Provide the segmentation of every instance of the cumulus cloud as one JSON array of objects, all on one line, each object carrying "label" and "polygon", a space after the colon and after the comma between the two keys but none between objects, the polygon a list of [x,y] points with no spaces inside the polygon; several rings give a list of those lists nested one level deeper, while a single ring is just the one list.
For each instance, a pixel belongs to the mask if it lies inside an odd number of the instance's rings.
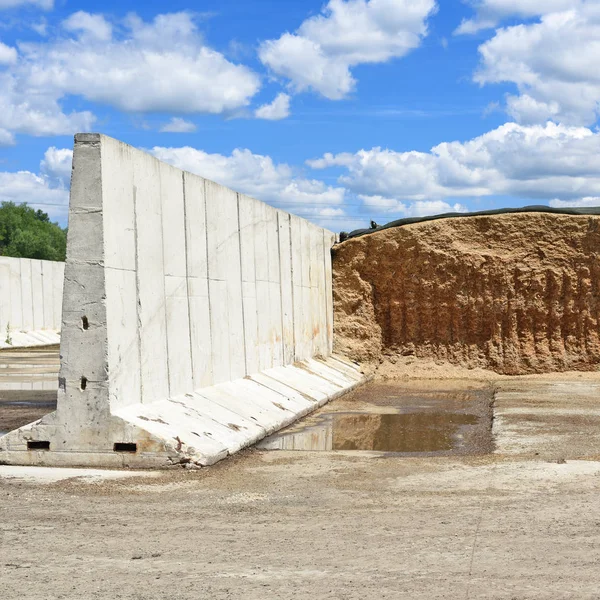
[{"label": "cumulus cloud", "polygon": [[329,186],[318,180],[305,178],[296,174],[288,164],[274,162],[271,157],[252,153],[246,149],[236,149],[230,155],[212,154],[190,147],[154,147],[151,151],[156,157],[177,167],[194,173],[281,208],[312,219],[323,224],[330,217],[344,215],[345,190],[341,187]]},{"label": "cumulus cloud", "polygon": [[400,215],[404,217],[420,217],[429,215],[453,212],[467,212],[467,208],[463,204],[457,203],[452,205],[446,202],[440,200],[418,201],[410,203],[402,202],[394,198],[386,198],[382,196],[377,196],[359,195],[359,198],[364,201],[364,209],[372,209],[379,215],[388,213],[390,217]]},{"label": "cumulus cloud", "polygon": [[544,125],[527,126],[509,123],[467,142],[452,142],[439,144],[429,152],[397,152],[387,149],[375,148],[354,153],[328,154],[307,163],[314,169],[337,167],[344,170],[338,181],[349,190],[365,198],[401,203],[501,195],[508,195],[536,201],[546,201],[551,198],[568,201],[583,197],[600,195],[600,134],[584,127],[570,127],[550,122]]},{"label": "cumulus cloud", "polygon": [[381,63],[404,55],[418,46],[427,32],[427,20],[436,10],[435,0],[329,0],[321,13],[304,21],[295,33],[286,32],[279,39],[263,41],[259,50],[259,58],[273,73],[289,80],[291,89],[297,92],[311,89],[330,99],[341,99],[352,91],[356,83],[351,71],[352,66],[367,63]]},{"label": "cumulus cloud", "polygon": [[25,6],[35,6],[45,10],[49,10],[52,9],[54,4],[53,0],[0,0],[0,10],[20,7]]},{"label": "cumulus cloud", "polygon": [[169,122],[163,125],[160,129],[161,132],[184,133],[188,133],[196,131],[197,127],[194,123],[178,117],[173,117]]},{"label": "cumulus cloud", "polygon": [[256,109],[255,114],[256,118],[268,120],[279,120],[287,118],[290,113],[290,96],[284,93],[280,93],[276,97],[270,104],[263,105]]},{"label": "cumulus cloud", "polygon": [[555,199],[550,201],[550,206],[557,208],[582,207],[600,207],[600,197],[586,197],[567,201]]},{"label": "cumulus cloud", "polygon": [[468,3],[473,5],[476,11],[475,17],[471,19],[464,19],[457,29],[455,34],[471,34],[481,30],[495,27],[503,20],[510,17],[532,18],[559,11],[568,10],[579,4],[579,0],[469,0]]},{"label": "cumulus cloud", "polygon": [[16,49],[5,44],[0,41],[0,65],[7,65],[14,64],[17,60],[17,53]]},{"label": "cumulus cloud", "polygon": [[[68,187],[64,185],[62,178],[48,172],[43,172],[44,161],[42,161],[42,169],[39,175],[30,171],[0,172],[0,201],[10,201],[18,204],[25,203],[35,209],[40,209],[48,213],[53,220],[57,220],[65,226],[67,222],[69,194]],[[51,148],[46,152],[45,161],[50,155],[64,153],[70,151]]]},{"label": "cumulus cloud", "polygon": [[63,21],[63,27],[68,31],[78,33],[87,38],[102,41],[109,41],[112,37],[112,27],[102,15],[92,14],[82,11],[78,11]]},{"label": "cumulus cloud", "polygon": [[61,105],[65,98],[75,96],[130,112],[210,113],[215,114],[232,112],[248,105],[260,87],[260,78],[247,67],[230,62],[221,54],[205,44],[191,15],[186,12],[158,15],[149,23],[134,15],[129,15],[125,22],[114,28],[103,16],[78,11],[62,22],[62,35],[41,43],[21,43],[16,61],[11,60],[12,52],[0,48],[0,56],[7,55],[12,64],[0,72],[0,128],[13,132],[40,135],[72,134],[76,131],[89,131],[95,118],[90,111],[63,112]]},{"label": "cumulus cloud", "polygon": [[10,132],[4,129],[0,128],[0,147],[7,146],[11,146],[15,144],[15,140],[14,135]]},{"label": "cumulus cloud", "polygon": [[517,121],[525,124],[543,122],[548,119],[574,125],[587,125],[595,123],[599,115],[600,97],[600,71],[597,66],[600,59],[600,5],[596,2],[582,0],[568,2],[570,10],[560,12],[552,11],[550,7],[561,8],[560,2],[551,2],[538,22],[498,29],[492,38],[480,46],[481,65],[474,79],[481,84],[514,82],[520,94],[507,97],[508,112]]},{"label": "cumulus cloud", "polygon": [[59,149],[53,146],[47,149],[40,164],[40,172],[52,181],[58,182],[65,188],[69,187],[71,178],[73,151],[70,149]]}]

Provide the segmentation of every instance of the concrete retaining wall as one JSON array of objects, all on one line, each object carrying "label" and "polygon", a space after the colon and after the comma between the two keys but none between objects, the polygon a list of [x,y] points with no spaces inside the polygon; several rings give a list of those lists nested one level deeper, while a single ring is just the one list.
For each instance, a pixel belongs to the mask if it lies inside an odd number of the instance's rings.
[{"label": "concrete retaining wall", "polygon": [[36,346],[59,343],[64,273],[65,263],[48,261],[6,257],[0,257],[0,348]]},{"label": "concrete retaining wall", "polygon": [[[57,412],[39,422],[0,438],[0,460],[40,464],[157,465],[176,462],[209,464],[283,426],[362,381],[355,364],[331,357],[333,329],[331,253],[335,235],[306,221],[187,172],[183,172],[123,143],[97,134],[76,135],[71,196],[62,331],[60,383]],[[50,450],[40,450],[37,441],[45,443]]]}]

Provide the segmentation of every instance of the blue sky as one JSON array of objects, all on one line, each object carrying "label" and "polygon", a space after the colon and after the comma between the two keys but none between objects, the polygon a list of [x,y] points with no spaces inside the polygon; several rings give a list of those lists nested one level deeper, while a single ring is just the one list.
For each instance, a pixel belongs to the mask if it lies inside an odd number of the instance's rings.
[{"label": "blue sky", "polygon": [[597,127],[600,94],[600,8],[597,0],[371,0],[245,0],[149,2],[90,2],[70,0],[0,0],[0,199],[44,205],[54,219],[66,224],[72,137],[76,131],[99,131],[156,154],[159,158],[306,217],[335,230],[361,228],[372,218],[381,223],[405,216],[541,203],[555,205],[600,205],[600,136]]}]

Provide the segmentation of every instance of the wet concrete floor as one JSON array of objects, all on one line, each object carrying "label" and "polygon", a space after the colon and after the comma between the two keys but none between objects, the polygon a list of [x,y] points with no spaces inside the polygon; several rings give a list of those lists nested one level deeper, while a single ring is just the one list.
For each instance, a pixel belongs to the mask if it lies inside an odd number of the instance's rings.
[{"label": "wet concrete floor", "polygon": [[0,435],[19,427],[30,423],[55,410],[58,381],[59,359],[59,346],[48,346],[39,348],[0,350]]},{"label": "wet concrete floor", "polygon": [[422,382],[405,385],[396,383],[371,383],[340,399],[332,402],[316,413],[258,443],[260,449],[278,450],[341,451],[371,451],[418,456],[480,455],[490,453],[493,449],[492,426],[494,389],[476,386],[470,389],[445,382]]}]

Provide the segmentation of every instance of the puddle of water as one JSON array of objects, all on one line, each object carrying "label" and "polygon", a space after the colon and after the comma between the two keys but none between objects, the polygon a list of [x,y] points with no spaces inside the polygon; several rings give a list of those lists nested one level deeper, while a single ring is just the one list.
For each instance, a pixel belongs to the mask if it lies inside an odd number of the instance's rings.
[{"label": "puddle of water", "polygon": [[[492,412],[491,407],[492,391],[456,391],[443,393],[433,390],[405,390],[374,384],[356,392],[350,400],[334,401],[319,413],[267,438],[258,444],[259,448],[273,450],[338,451],[372,451],[419,456],[428,456],[458,454],[483,454],[491,451],[493,446],[491,430]],[[352,405],[358,410],[352,410]]]},{"label": "puddle of water", "polygon": [[463,426],[476,424],[480,420],[475,415],[446,413],[388,414],[337,414],[333,415],[333,429],[332,450],[365,450],[408,453],[417,452],[432,452],[450,450],[459,442],[461,435],[460,431]]}]

